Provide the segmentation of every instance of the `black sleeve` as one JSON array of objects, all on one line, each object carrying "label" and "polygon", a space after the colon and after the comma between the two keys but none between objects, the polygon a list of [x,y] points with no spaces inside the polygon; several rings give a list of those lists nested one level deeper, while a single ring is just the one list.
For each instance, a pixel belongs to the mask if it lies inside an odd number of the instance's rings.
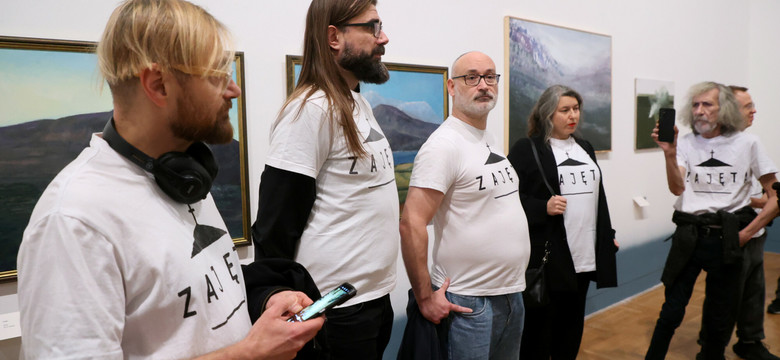
[{"label": "black sleeve", "polygon": [[266,165],[261,177],[261,183],[259,189],[259,204],[256,220],[252,227],[252,234],[255,247],[255,259],[268,258],[281,258],[293,260],[299,241],[315,200],[315,179],[308,176],[272,167]]}]

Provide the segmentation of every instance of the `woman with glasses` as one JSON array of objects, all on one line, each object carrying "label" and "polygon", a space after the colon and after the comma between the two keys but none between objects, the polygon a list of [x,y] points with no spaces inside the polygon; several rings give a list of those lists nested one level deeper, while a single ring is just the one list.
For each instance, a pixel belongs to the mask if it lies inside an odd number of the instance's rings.
[{"label": "woman with glasses", "polygon": [[589,142],[574,135],[581,119],[582,97],[570,87],[555,85],[545,90],[531,111],[528,122],[528,138],[519,139],[510,150],[508,158],[517,172],[519,180],[519,194],[528,222],[531,241],[531,253],[529,268],[538,268],[547,257],[544,272],[549,303],[527,308],[520,355],[520,359],[576,359],[583,332],[586,295],[591,281],[595,281],[598,288],[617,286],[615,254],[618,247],[614,237],[601,178],[601,172],[596,160],[594,149]]}]

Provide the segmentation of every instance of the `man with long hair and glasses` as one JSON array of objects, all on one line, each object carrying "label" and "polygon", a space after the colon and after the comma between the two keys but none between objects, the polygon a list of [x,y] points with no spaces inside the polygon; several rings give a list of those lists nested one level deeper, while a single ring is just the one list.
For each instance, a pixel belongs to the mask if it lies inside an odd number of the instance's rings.
[{"label": "man with long hair and glasses", "polygon": [[360,93],[359,81],[381,84],[389,79],[388,69],[381,61],[388,39],[383,31],[375,0],[313,0],[307,12],[302,66],[297,85],[284,104],[271,128],[270,149],[261,179],[257,217],[253,227],[256,259],[283,258],[295,260],[307,269],[322,295],[346,281],[356,287],[357,295],[343,304],[327,312],[326,332],[328,346],[334,359],[380,359],[390,338],[393,316],[389,295],[396,283],[396,265],[399,242],[398,226],[399,202],[395,180],[392,150],[372,112],[371,106]]},{"label": "man with long hair and glasses", "polygon": [[301,292],[284,291],[272,295],[265,303],[265,311],[253,327],[249,317],[244,278],[236,249],[209,191],[218,167],[207,145],[232,141],[233,133],[228,114],[232,101],[242,93],[230,76],[233,57],[231,37],[226,27],[197,5],[181,0],[126,0],[111,15],[97,49],[98,66],[113,95],[114,111],[102,134],[93,134],[89,146],[54,178],[37,203],[24,234],[18,257],[19,289],[23,355],[30,359],[81,358],[169,359],[174,358],[291,358],[322,328],[323,318],[292,324],[286,319],[312,302]]},{"label": "man with long hair and glasses", "polygon": [[[673,143],[658,141],[658,126],[653,130],[652,137],[663,151],[668,189],[678,198],[674,205],[673,221],[677,226],[672,238],[672,244],[663,270],[661,279],[665,287],[665,300],[655,327],[646,356],[648,360],[665,358],[674,333],[682,321],[697,278],[702,270],[707,271],[705,297],[702,312],[701,350],[696,359],[724,359],[724,352],[732,333],[736,314],[734,310],[740,295],[739,289],[743,257],[743,247],[778,214],[777,198],[770,186],[776,181],[777,167],[767,155],[756,136],[742,131],[746,125],[732,90],[720,83],[704,82],[692,86],[680,117],[683,123],[693,130],[678,139],[676,126]],[[768,194],[768,201],[758,216],[751,207],[751,178],[756,178]]]},{"label": "man with long hair and glasses", "polygon": [[[518,194],[518,175],[503,153],[501,143],[486,129],[488,114],[496,106],[499,76],[491,57],[475,51],[460,55],[452,65],[453,77],[447,80],[448,93],[452,96],[453,113],[424,143],[415,159],[408,193],[400,226],[403,257],[414,295],[421,313],[428,321],[438,324],[443,321],[450,322],[446,351],[451,359],[510,359],[518,357],[525,315],[522,292],[525,288],[525,274],[530,252],[529,233],[525,215]],[[428,225],[432,220],[434,225],[433,264],[428,268]]]}]

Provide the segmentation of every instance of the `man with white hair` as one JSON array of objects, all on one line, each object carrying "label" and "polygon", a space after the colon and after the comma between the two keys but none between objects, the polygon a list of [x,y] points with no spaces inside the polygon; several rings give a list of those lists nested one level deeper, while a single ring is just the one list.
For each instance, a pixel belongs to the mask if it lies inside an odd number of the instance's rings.
[{"label": "man with white hair", "polygon": [[[777,197],[771,189],[777,169],[762,147],[756,136],[742,132],[745,125],[733,93],[727,86],[712,82],[695,84],[689,91],[689,99],[681,113],[682,123],[691,126],[693,132],[677,139],[677,129],[672,143],[658,141],[658,126],[654,130],[652,136],[664,153],[668,186],[671,192],[678,197],[673,218],[677,228],[672,238],[672,245],[661,277],[665,287],[665,300],[645,359],[664,359],[674,332],[681,323],[696,280],[701,270],[707,271],[701,349],[696,359],[724,359],[724,352],[731,336],[735,317],[734,306],[737,300],[742,263],[742,247],[750,241],[756,233],[778,214]],[[751,177],[757,178],[770,197],[762,212],[757,215],[750,206]]]}]

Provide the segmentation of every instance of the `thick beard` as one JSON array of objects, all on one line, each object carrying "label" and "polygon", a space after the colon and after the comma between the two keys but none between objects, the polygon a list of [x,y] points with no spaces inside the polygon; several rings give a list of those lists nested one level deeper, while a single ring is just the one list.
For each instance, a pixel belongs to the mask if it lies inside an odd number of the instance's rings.
[{"label": "thick beard", "polygon": [[209,119],[205,110],[201,108],[197,108],[190,98],[182,99],[177,99],[177,105],[179,110],[174,119],[170,121],[170,129],[175,136],[188,141],[201,141],[211,144],[222,144],[229,143],[233,138],[233,128],[230,122],[228,113],[231,105],[231,102],[226,102],[214,118]]},{"label": "thick beard", "polygon": [[374,60],[374,55],[383,55],[385,50],[383,45],[378,45],[371,53],[355,53],[352,47],[347,42],[342,57],[338,59],[338,64],[344,69],[353,73],[358,80],[367,83],[382,84],[389,80],[389,73],[387,67],[379,60]]}]

